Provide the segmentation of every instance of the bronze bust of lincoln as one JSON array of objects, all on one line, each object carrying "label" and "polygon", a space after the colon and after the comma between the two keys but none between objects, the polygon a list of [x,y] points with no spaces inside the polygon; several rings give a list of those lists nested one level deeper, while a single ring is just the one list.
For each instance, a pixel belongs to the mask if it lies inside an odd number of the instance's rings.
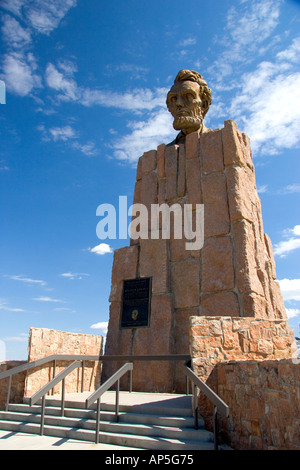
[{"label": "bronze bust of lincoln", "polygon": [[192,132],[198,131],[200,133],[209,131],[204,125],[203,120],[207,112],[212,101],[211,95],[211,91],[208,87],[206,82],[198,72],[187,70],[180,70],[176,77],[173,85],[168,93],[166,102],[167,107],[174,119],[173,124],[174,129],[180,131],[175,140],[168,145],[173,145],[183,141],[186,135]]}]

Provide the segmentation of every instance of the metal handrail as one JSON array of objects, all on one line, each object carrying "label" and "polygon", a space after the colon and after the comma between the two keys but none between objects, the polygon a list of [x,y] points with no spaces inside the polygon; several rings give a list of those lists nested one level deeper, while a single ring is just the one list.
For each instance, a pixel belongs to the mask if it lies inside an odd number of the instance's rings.
[{"label": "metal handrail", "polygon": [[229,407],[213,390],[194,373],[188,364],[184,364],[184,372],[187,377],[191,380],[194,386],[193,401],[194,414],[195,422],[195,428],[198,429],[198,413],[197,390],[198,387],[201,390],[209,400],[211,400],[214,406],[213,411],[213,420],[214,442],[214,449],[218,451],[218,436],[217,415],[218,413],[224,417],[228,418],[229,414]]},{"label": "metal handrail", "polygon": [[108,390],[117,382],[116,397],[116,402],[115,406],[116,410],[115,414],[117,423],[119,419],[119,398],[120,382],[120,378],[126,373],[130,370],[130,392],[132,392],[132,377],[133,363],[126,363],[116,372],[103,384],[94,392],[86,399],[86,408],[89,408],[96,400],[97,402],[96,425],[96,430],[95,443],[98,444],[99,442],[100,418],[101,396]]},{"label": "metal handrail", "polygon": [[33,361],[15,367],[4,372],[0,373],[0,380],[7,378],[9,378],[9,380],[5,410],[8,411],[8,409],[12,380],[12,376],[22,372],[24,372],[34,368],[48,363],[54,361],[53,376],[55,376],[56,361],[70,361],[78,360],[82,361],[83,370],[82,371],[82,392],[83,390],[84,368],[85,361],[99,361],[102,356],[88,355],[76,355],[59,354],[55,355],[52,355]]},{"label": "metal handrail", "polygon": [[75,369],[81,366],[81,361],[75,361],[67,367],[54,378],[43,387],[30,398],[30,406],[34,405],[41,397],[42,399],[41,421],[40,428],[40,435],[43,436],[45,413],[45,402],[46,394],[59,383],[62,381],[62,388],[61,411],[61,416],[64,416],[65,387],[65,378]]}]

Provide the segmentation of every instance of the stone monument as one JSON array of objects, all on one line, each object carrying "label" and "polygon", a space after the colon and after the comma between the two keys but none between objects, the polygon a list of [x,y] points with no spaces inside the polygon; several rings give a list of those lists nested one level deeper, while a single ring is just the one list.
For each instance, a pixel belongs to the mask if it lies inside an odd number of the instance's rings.
[{"label": "stone monument", "polygon": [[[191,336],[195,328],[190,328],[190,320],[205,318],[246,318],[259,321],[268,320],[287,325],[287,318],[279,285],[277,281],[271,242],[268,236],[264,233],[260,200],[257,191],[249,137],[238,130],[233,120],[225,121],[224,128],[212,130],[206,128],[203,121],[211,102],[211,92],[202,76],[193,71],[180,70],[167,96],[167,106],[174,119],[173,127],[180,132],[172,143],[159,145],[157,149],[145,152],[138,161],[134,196],[134,204],[144,205],[150,214],[153,207],[175,207],[184,215],[186,207],[190,208],[194,223],[199,207],[204,207],[204,223],[201,228],[203,237],[201,246],[187,244],[187,238],[177,236],[175,223],[170,225],[169,236],[164,236],[163,219],[156,228],[155,235],[151,227],[151,215],[148,220],[150,228],[139,235],[132,236],[129,246],[114,251],[110,299],[110,314],[105,355],[148,355],[191,354],[191,345],[196,343]],[[171,362],[135,362],[133,388],[138,391],[184,391],[184,378],[178,364]],[[103,380],[108,378],[121,364],[108,361],[103,366]],[[291,357],[292,339],[283,356]],[[217,357],[217,348],[212,352]]]}]

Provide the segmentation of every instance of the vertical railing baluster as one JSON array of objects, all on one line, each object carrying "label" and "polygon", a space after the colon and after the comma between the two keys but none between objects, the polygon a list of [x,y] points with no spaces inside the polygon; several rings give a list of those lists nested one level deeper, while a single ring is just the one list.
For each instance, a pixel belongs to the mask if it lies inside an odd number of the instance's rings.
[{"label": "vertical railing baluster", "polygon": [[198,406],[197,391],[197,387],[198,386],[194,385],[194,425],[195,429],[198,429]]},{"label": "vertical railing baluster", "polygon": [[7,394],[7,398],[6,402],[5,411],[8,411],[9,404],[10,398],[11,387],[12,379],[12,375],[10,375],[9,378],[8,389]]},{"label": "vertical railing baluster", "polygon": [[129,390],[130,394],[132,392],[133,380],[132,369],[128,372],[130,372],[130,379],[129,386]]},{"label": "vertical railing baluster", "polygon": [[[54,359],[53,368],[53,378],[55,378],[56,372],[56,359]],[[53,387],[52,391],[52,395],[54,395],[54,388],[56,387]]]},{"label": "vertical railing baluster", "polygon": [[82,373],[81,388],[81,393],[85,392],[84,391],[84,381],[85,365],[85,360],[83,360],[82,363]]},{"label": "vertical railing baluster", "polygon": [[214,450],[218,450],[218,430],[217,413],[217,406],[214,406],[213,411],[213,422],[214,440]]},{"label": "vertical railing baluster", "polygon": [[100,411],[101,403],[100,398],[98,398],[97,403],[96,423],[96,434],[95,443],[97,444],[99,443],[99,439],[100,423]]},{"label": "vertical railing baluster", "polygon": [[40,431],[40,435],[43,436],[44,432],[44,428],[45,412],[45,394],[42,398],[42,402],[41,417]]},{"label": "vertical railing baluster", "polygon": [[65,398],[65,379],[66,378],[62,379],[62,390],[61,407],[61,416],[64,416],[64,412]]},{"label": "vertical railing baluster", "polygon": [[116,422],[120,421],[119,420],[119,395],[120,385],[120,381],[119,378],[117,382],[116,395]]}]

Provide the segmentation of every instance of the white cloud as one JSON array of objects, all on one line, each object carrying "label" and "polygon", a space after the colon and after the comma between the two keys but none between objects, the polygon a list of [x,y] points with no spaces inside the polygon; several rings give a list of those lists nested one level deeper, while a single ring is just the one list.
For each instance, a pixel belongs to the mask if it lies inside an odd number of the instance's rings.
[{"label": "white cloud", "polygon": [[164,88],[157,88],[153,91],[149,89],[144,89],[140,88],[122,93],[113,92],[87,88],[82,90],[80,101],[84,106],[100,105],[106,107],[112,107],[132,111],[137,111],[146,110],[150,111],[161,106],[165,106],[166,95],[168,90]]},{"label": "white cloud", "polygon": [[[258,52],[258,47],[262,47],[263,42],[270,37],[278,23],[279,19],[279,7],[282,0],[254,0],[250,2],[245,2],[241,0],[237,8],[231,7],[228,12],[226,19],[225,35],[218,42],[224,46],[223,52],[208,70],[213,73],[217,82],[222,81],[224,77],[233,74],[233,67],[246,61],[249,62],[257,58]],[[244,53],[247,49],[247,54]]]},{"label": "white cloud", "polygon": [[300,301],[300,279],[283,279],[278,281],[279,282],[282,294],[285,301],[289,300]]},{"label": "white cloud", "polygon": [[6,277],[10,279],[19,281],[30,284],[39,284],[43,286],[44,286],[47,284],[46,282],[42,280],[38,280],[26,277],[22,275],[3,275],[3,277]]},{"label": "white cloud", "polygon": [[284,257],[289,253],[299,248],[300,248],[300,238],[294,238],[300,236],[300,225],[297,225],[293,227],[295,228],[290,229],[286,229],[283,233],[285,237],[290,237],[286,240],[283,240],[276,244],[274,244],[274,248],[273,249],[274,255],[279,255],[280,257]]},{"label": "white cloud", "polygon": [[76,132],[71,126],[67,125],[68,126],[49,128],[49,132],[54,140],[55,141],[60,140],[65,141],[76,138],[77,135]]},{"label": "white cloud", "polygon": [[9,167],[5,165],[1,164],[1,161],[0,164],[0,171],[9,171]]},{"label": "white cloud", "polygon": [[286,50],[279,52],[276,57],[280,60],[287,61],[297,62],[299,61],[300,47],[300,37],[294,39],[292,45]]},{"label": "white cloud", "polygon": [[127,161],[131,163],[136,162],[141,155],[147,150],[156,149],[161,142],[169,140],[169,141],[173,140],[175,136],[170,113],[164,109],[160,109],[156,112],[151,113],[146,121],[134,122],[129,123],[128,127],[132,129],[132,132],[115,141],[112,145],[114,152],[114,156],[118,159]]},{"label": "white cloud", "polygon": [[294,183],[296,184],[292,184],[288,185],[279,192],[282,192],[283,194],[287,194],[300,193],[300,184]]},{"label": "white cloud", "polygon": [[246,45],[250,46],[256,43],[261,42],[268,38],[278,24],[279,18],[279,9],[280,1],[276,0],[257,0],[259,1],[243,2],[239,5],[238,10],[233,7],[230,8],[227,18],[227,27],[234,42],[239,48],[241,51]]},{"label": "white cloud", "polygon": [[12,52],[12,53],[4,55],[3,62],[3,72],[1,76],[5,83],[8,90],[20,96],[25,96],[31,93],[33,89],[42,87],[41,79],[35,72],[37,67],[35,59],[31,53],[25,54],[18,52]]},{"label": "white cloud", "polygon": [[34,0],[30,2],[26,1],[24,7],[24,18],[28,21],[32,28],[43,34],[48,34],[56,28],[57,28],[60,22],[72,7],[76,6],[77,0],[64,0],[63,2],[59,2],[56,0]]},{"label": "white cloud", "polygon": [[5,300],[1,299],[0,300],[0,310],[2,310],[12,312],[24,312],[24,309],[19,308],[15,308],[7,306],[7,302]]},{"label": "white cloud", "polygon": [[241,81],[241,89],[232,101],[230,110],[230,114],[235,116],[242,123],[244,132],[251,137],[251,144],[253,153],[270,154],[275,154],[285,148],[293,148],[299,144],[300,140],[300,73],[291,69],[291,64],[284,62],[279,63],[263,62],[251,73],[243,74]]},{"label": "white cloud", "polygon": [[74,71],[74,67],[71,72],[70,67],[66,75],[66,69],[60,65],[64,70],[65,74],[58,70],[53,64],[49,63],[46,68],[45,77],[46,84],[51,88],[61,93],[57,98],[64,101],[75,101],[79,98],[80,92],[74,79],[70,77],[70,73]]},{"label": "white cloud", "polygon": [[2,0],[1,5],[1,7],[11,12],[17,16],[21,16],[21,11],[23,7],[27,0]]},{"label": "white cloud", "polygon": [[32,299],[36,301],[49,302],[59,303],[63,303],[65,302],[59,299],[55,299],[50,297],[44,297],[42,296],[40,297]]},{"label": "white cloud", "polygon": [[78,142],[74,142],[72,146],[76,149],[81,151],[84,155],[89,156],[93,156],[98,154],[98,150],[95,145],[94,142],[88,142],[85,144],[80,143]]},{"label": "white cloud", "polygon": [[262,185],[257,187],[257,192],[261,194],[266,192],[268,191],[267,187],[269,186],[266,185]]},{"label": "white cloud", "polygon": [[102,330],[103,334],[107,334],[108,326],[108,322],[101,322],[93,324],[89,327],[93,329],[98,329]]},{"label": "white cloud", "polygon": [[28,334],[24,333],[22,333],[18,336],[8,337],[4,338],[4,341],[8,341],[21,342],[27,342],[28,340]]},{"label": "white cloud", "polygon": [[112,253],[112,249],[111,248],[108,244],[104,243],[102,243],[92,248],[89,248],[89,251],[98,255],[103,255],[108,253]]},{"label": "white cloud", "polygon": [[84,276],[89,276],[89,274],[83,273],[78,273],[66,272],[68,273],[63,273],[59,275],[62,277],[63,277],[67,278],[71,280],[77,279],[79,280],[83,279]]},{"label": "white cloud", "polygon": [[195,37],[190,37],[188,38],[187,38],[182,41],[181,41],[179,45],[183,47],[189,46],[191,45],[195,45],[197,41]]},{"label": "white cloud", "polygon": [[299,314],[300,316],[300,309],[294,308],[286,308],[286,311],[288,318],[293,318],[298,316]]},{"label": "white cloud", "polygon": [[11,48],[21,48],[31,43],[31,34],[29,29],[24,29],[16,19],[9,15],[3,15],[3,21],[2,32],[4,41],[6,41],[7,45]]}]

